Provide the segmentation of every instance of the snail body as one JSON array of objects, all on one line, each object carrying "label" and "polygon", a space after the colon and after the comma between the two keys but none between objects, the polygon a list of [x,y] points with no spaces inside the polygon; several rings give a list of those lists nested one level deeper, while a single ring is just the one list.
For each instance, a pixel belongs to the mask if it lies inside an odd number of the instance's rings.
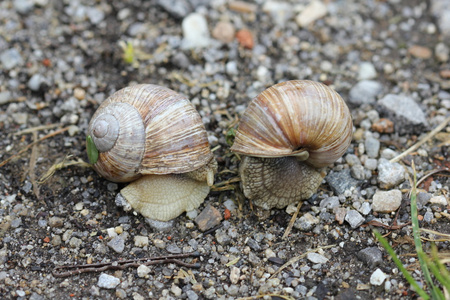
[{"label": "snail body", "polygon": [[332,89],[321,83],[305,80],[294,80],[277,84],[267,89],[253,99],[244,113],[240,121],[233,146],[230,148],[233,152],[243,155],[239,170],[244,195],[256,205],[266,209],[275,208],[282,208],[288,205],[310,197],[317,191],[325,175],[324,168],[340,158],[345,152],[350,144],[352,135],[352,123],[350,111],[342,98]]},{"label": "snail body", "polygon": [[[149,84],[142,84],[124,88],[113,94],[100,105],[90,121],[87,138],[87,147],[89,159],[95,170],[102,176],[111,181],[118,182],[133,182],[120,191],[122,195],[136,211],[149,218],[164,221],[174,218],[183,212],[191,210],[199,206],[209,192],[209,188],[213,183],[217,165],[209,146],[205,128],[197,111],[186,97],[167,88]],[[156,188],[161,189],[159,193],[154,192]]]}]

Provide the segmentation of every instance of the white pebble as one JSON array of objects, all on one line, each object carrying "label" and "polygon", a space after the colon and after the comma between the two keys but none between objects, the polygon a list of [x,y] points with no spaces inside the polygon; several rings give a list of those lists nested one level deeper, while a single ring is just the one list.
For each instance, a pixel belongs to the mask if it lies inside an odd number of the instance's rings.
[{"label": "white pebble", "polygon": [[103,273],[99,276],[99,277],[97,285],[101,288],[109,289],[113,289],[120,283],[120,279],[110,275]]},{"label": "white pebble", "polygon": [[387,277],[387,275],[382,272],[378,267],[377,270],[374,272],[372,274],[370,278],[370,282],[373,286],[374,285],[380,286],[384,281]]}]

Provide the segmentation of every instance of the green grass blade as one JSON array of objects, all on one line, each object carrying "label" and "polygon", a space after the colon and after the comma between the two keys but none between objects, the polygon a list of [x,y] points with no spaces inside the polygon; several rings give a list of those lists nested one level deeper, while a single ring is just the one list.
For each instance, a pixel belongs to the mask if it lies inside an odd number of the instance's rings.
[{"label": "green grass blade", "polygon": [[432,291],[435,291],[435,287],[431,278],[429,270],[425,261],[420,236],[420,232],[418,220],[417,201],[416,182],[417,184],[416,175],[414,161],[412,161],[413,174],[414,178],[411,190],[411,198],[410,196],[411,204],[411,213],[412,227],[415,246],[419,261],[422,271],[424,278],[432,293],[432,298],[439,297]]},{"label": "green grass blade", "polygon": [[425,300],[429,299],[430,298],[428,294],[420,287],[411,275],[406,269],[403,265],[402,263],[397,256],[395,252],[384,237],[376,230],[373,231],[376,237],[392,258],[394,262],[403,274],[403,275],[409,283],[420,296],[421,297]]}]

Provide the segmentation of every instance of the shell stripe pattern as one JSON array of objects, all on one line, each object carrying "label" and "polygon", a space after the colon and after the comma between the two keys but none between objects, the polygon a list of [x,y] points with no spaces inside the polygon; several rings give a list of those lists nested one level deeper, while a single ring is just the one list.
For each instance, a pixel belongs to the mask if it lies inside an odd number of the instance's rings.
[{"label": "shell stripe pattern", "polygon": [[167,88],[149,84],[141,84],[122,89],[111,97],[111,101],[126,101],[137,109],[142,117],[145,128],[145,149],[139,172],[143,174],[164,174],[189,172],[197,169],[209,162],[212,157],[205,129],[200,116],[191,103],[186,97]]},{"label": "shell stripe pattern", "polygon": [[343,99],[335,91],[323,84],[305,80],[296,80],[279,83],[267,89],[252,100],[242,118],[236,136],[234,145],[230,149],[234,152],[250,156],[261,157],[277,157],[288,156],[298,149],[306,149],[309,153],[307,163],[316,167],[323,167],[332,163],[344,154],[351,141],[352,127],[351,114]]}]

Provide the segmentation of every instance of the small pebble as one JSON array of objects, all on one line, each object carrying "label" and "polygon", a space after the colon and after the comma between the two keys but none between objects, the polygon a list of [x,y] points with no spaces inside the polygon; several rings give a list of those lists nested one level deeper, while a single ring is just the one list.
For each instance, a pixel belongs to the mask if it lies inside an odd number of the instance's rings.
[{"label": "small pebble", "polygon": [[192,13],[183,19],[182,26],[183,33],[182,48],[185,49],[204,48],[209,46],[211,42],[208,27],[207,22],[205,18],[202,14],[198,13]]},{"label": "small pebble", "polygon": [[254,45],[254,42],[252,33],[247,29],[240,29],[236,34],[236,38],[241,46],[248,49],[253,49]]},{"label": "small pebble", "polygon": [[121,237],[117,236],[114,237],[106,244],[117,253],[122,253],[125,247],[125,243],[123,239]]},{"label": "small pebble", "polygon": [[347,221],[350,225],[352,228],[356,228],[360,226],[365,220],[364,218],[358,211],[354,210],[349,210],[345,216],[345,221]]},{"label": "small pebble", "polygon": [[240,276],[240,269],[234,266],[231,268],[230,275],[230,279],[231,283],[236,284],[238,283]]},{"label": "small pebble", "polygon": [[316,264],[323,264],[328,262],[328,259],[324,256],[318,253],[308,253],[307,255],[307,259],[312,262]]},{"label": "small pebble", "polygon": [[349,93],[349,102],[354,105],[369,104],[374,104],[378,95],[382,92],[383,88],[382,84],[376,81],[370,80],[361,80],[356,85],[352,87]]},{"label": "small pebble", "polygon": [[110,275],[103,273],[99,276],[99,278],[97,284],[100,288],[110,289],[114,289],[120,282],[120,279]]},{"label": "small pebble", "polygon": [[134,243],[136,247],[143,247],[148,246],[149,242],[149,238],[146,236],[135,236],[134,239]]},{"label": "small pebble", "polygon": [[387,277],[388,276],[384,273],[378,268],[372,274],[370,278],[370,284],[380,286],[384,281]]},{"label": "small pebble", "polygon": [[417,58],[428,59],[432,56],[432,51],[427,47],[416,45],[409,47],[408,51],[411,55]]},{"label": "small pebble", "polygon": [[378,164],[378,180],[380,188],[387,189],[393,188],[401,183],[405,180],[405,171],[403,167],[398,163],[392,163],[385,159],[380,157]]},{"label": "small pebble", "polygon": [[309,3],[297,16],[295,20],[300,27],[306,27],[315,21],[319,19],[324,17],[327,13],[327,6],[322,2],[318,0],[314,0]]},{"label": "small pebble", "polygon": [[365,262],[368,266],[373,267],[379,265],[383,262],[382,252],[377,248],[379,247],[369,247],[358,251],[357,256],[361,261]]},{"label": "small pebble", "polygon": [[294,222],[294,227],[302,231],[310,231],[313,227],[314,225],[319,223],[319,219],[318,219],[310,214],[311,213],[306,213]]},{"label": "small pebble", "polygon": [[410,97],[400,95],[388,94],[377,102],[377,109],[381,115],[384,115],[394,122],[395,131],[401,135],[414,133],[421,134],[425,130],[428,125],[425,114],[417,103]]},{"label": "small pebble", "polygon": [[137,273],[138,277],[145,278],[151,271],[151,270],[148,266],[144,265],[140,265],[137,269]]},{"label": "small pebble", "polygon": [[372,202],[372,207],[373,211],[378,212],[388,213],[396,211],[400,207],[402,199],[402,194],[400,190],[395,189],[388,191],[378,191],[374,194]]},{"label": "small pebble", "polygon": [[235,36],[235,29],[232,23],[224,21],[221,21],[217,23],[212,32],[212,36],[216,39],[224,43],[230,43],[234,40]]},{"label": "small pebble", "polygon": [[222,216],[220,212],[214,207],[209,204],[205,207],[205,208],[198,216],[195,220],[196,223],[200,231],[204,232],[205,231],[215,227],[216,226],[222,221]]},{"label": "small pebble", "polygon": [[358,80],[368,80],[376,78],[377,74],[377,73],[373,64],[369,62],[361,62],[359,66]]},{"label": "small pebble", "polygon": [[370,137],[365,140],[365,148],[367,155],[371,158],[377,158],[378,156],[379,151],[380,147],[380,142],[379,140],[372,137]]},{"label": "small pebble", "polygon": [[23,60],[18,50],[14,48],[12,48],[2,52],[0,55],[0,62],[5,70],[10,70],[17,66],[21,65],[23,64]]}]

